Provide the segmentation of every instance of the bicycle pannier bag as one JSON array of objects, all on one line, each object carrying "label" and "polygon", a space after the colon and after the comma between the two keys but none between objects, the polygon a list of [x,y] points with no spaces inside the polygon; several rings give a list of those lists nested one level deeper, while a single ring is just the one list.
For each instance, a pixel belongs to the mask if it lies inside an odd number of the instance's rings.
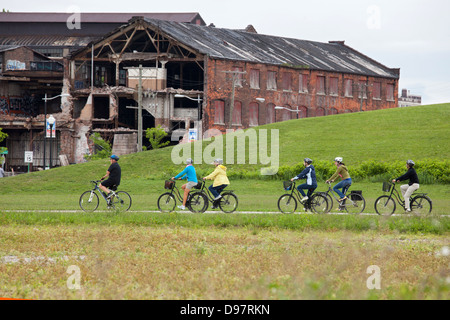
[{"label": "bicycle pannier bag", "polygon": [[353,190],[351,193],[351,200],[359,200],[361,199],[354,194],[357,194],[362,196],[362,191],[360,190]]},{"label": "bicycle pannier bag", "polygon": [[387,182],[383,182],[383,188],[382,188],[384,192],[390,192],[391,184],[392,183]]}]

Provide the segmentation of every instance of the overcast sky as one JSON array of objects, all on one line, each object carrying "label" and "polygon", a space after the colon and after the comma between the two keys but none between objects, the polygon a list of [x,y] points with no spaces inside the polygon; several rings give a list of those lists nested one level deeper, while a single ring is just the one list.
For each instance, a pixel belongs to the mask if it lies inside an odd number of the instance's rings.
[{"label": "overcast sky", "polygon": [[413,94],[421,95],[423,104],[450,102],[450,0],[328,0],[315,1],[293,0],[261,0],[255,1],[231,0],[223,1],[189,0],[153,1],[149,0],[119,1],[92,0],[54,1],[43,0],[39,1],[22,0],[2,1],[0,7],[13,12],[198,12],[209,26],[210,22],[219,28],[242,29],[251,23],[259,33],[292,38],[325,42],[332,40],[344,40],[347,45],[391,68],[400,68],[400,81],[399,90],[406,88]]}]

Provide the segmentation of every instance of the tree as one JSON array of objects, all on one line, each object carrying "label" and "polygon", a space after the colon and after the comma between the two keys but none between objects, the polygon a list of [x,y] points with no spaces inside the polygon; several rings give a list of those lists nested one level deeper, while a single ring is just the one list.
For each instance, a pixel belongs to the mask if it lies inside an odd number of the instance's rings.
[{"label": "tree", "polygon": [[89,155],[85,155],[85,159],[88,160],[92,160],[103,159],[107,158],[111,155],[112,149],[111,144],[103,139],[100,135],[100,134],[96,132],[96,133],[92,134],[89,139],[93,142],[96,150],[93,154]]},{"label": "tree", "polygon": [[165,138],[168,134],[161,126],[162,125],[159,125],[155,128],[147,128],[146,131],[146,138],[148,138],[151,145],[153,149],[157,149],[166,146],[171,142],[169,141],[162,143],[161,144],[161,140]]},{"label": "tree", "polygon": [[[0,128],[0,142],[1,142],[8,137],[8,134],[7,134],[3,132],[2,133],[2,128]],[[0,147],[0,152],[3,152],[7,150],[7,148],[5,147]]]}]

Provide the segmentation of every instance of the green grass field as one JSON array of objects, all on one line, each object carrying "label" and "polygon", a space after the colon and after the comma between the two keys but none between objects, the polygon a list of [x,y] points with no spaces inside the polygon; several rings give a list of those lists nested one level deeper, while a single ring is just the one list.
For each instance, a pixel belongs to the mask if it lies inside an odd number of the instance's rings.
[{"label": "green grass field", "polygon": [[[80,210],[78,203],[81,193],[91,187],[89,181],[99,179],[109,166],[109,160],[100,160],[0,179],[0,297],[36,299],[375,299],[449,299],[448,246],[449,240],[450,184],[425,182],[418,191],[427,193],[433,199],[433,214],[425,217],[399,215],[388,217],[372,215],[374,200],[383,193],[381,179],[355,179],[351,189],[362,190],[366,201],[365,216],[301,214],[285,215],[278,213],[277,200],[283,194],[282,179],[257,176],[260,165],[228,165],[233,190],[239,197],[239,210],[259,214],[224,214],[158,213],[156,200],[164,191],[164,181],[182,170],[184,166],[171,163],[172,147],[122,156],[120,162],[123,174],[120,189],[129,192],[133,200],[130,212],[119,214],[102,210],[107,207],[102,201],[98,212],[88,214]],[[450,104],[444,104],[293,120],[264,126],[256,129],[278,129],[280,134],[280,166],[297,166],[305,156],[313,158],[315,162],[329,161],[331,166],[335,156],[342,156],[351,171],[365,161],[397,162],[412,159],[419,161],[446,161],[450,154],[449,136]],[[382,277],[382,290],[370,290],[366,285],[368,266],[380,266]],[[74,265],[81,270],[81,290],[72,290],[67,287],[68,267]],[[200,177],[214,170],[210,164],[195,165]],[[318,191],[325,191],[326,184],[320,181]],[[204,149],[212,141],[202,141]]]}]

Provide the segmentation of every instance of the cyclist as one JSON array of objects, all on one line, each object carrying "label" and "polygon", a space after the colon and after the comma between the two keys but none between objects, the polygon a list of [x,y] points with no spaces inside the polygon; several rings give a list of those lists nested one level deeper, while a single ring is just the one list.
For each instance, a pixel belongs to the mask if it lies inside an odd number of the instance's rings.
[{"label": "cyclist", "polygon": [[392,180],[393,183],[403,181],[409,179],[409,183],[401,186],[400,188],[405,201],[405,211],[407,212],[411,212],[410,206],[410,202],[409,200],[412,193],[418,189],[419,189],[420,185],[419,184],[419,180],[416,172],[414,168],[415,163],[411,160],[407,160],[406,165],[406,166],[408,170],[405,174],[397,178]]},{"label": "cyclist", "polygon": [[[118,165],[119,157],[116,155],[111,155],[110,158],[110,162],[111,164],[108,169],[105,175],[101,178],[102,182],[101,182],[99,187],[104,193],[107,197],[108,200],[110,196],[110,188],[114,186],[117,187],[120,185],[121,177],[121,168],[119,164]],[[109,178],[105,181],[102,181],[107,178]]]},{"label": "cyclist", "polygon": [[[343,162],[343,158],[341,157],[336,157],[334,160],[335,164],[337,168],[336,172],[325,182],[327,183],[334,182],[338,176],[341,177],[342,180],[333,187],[333,189],[340,197],[339,202],[341,202],[347,199],[347,198],[344,193],[346,192],[351,185],[352,184],[352,180],[349,174],[348,169]],[[340,190],[338,189],[342,189],[342,191]]]},{"label": "cyclist", "polygon": [[213,209],[217,208],[219,201],[222,196],[220,194],[230,183],[226,172],[227,168],[223,164],[223,159],[215,159],[213,163],[216,167],[214,171],[209,175],[203,178],[203,180],[214,180],[214,183],[208,188],[214,197],[214,200],[212,208]]},{"label": "cyclist", "polygon": [[196,171],[193,165],[193,161],[190,157],[186,161],[186,166],[184,170],[174,177],[172,177],[172,180],[177,179],[187,179],[187,183],[182,186],[183,191],[184,189],[183,204],[177,207],[180,209],[185,211],[185,207],[188,195],[191,189],[197,185],[198,183],[196,172]]},{"label": "cyclist", "polygon": [[[306,183],[299,185],[297,188],[303,197],[302,202],[308,200],[311,195],[317,187],[317,183],[315,169],[313,165],[312,164],[313,161],[309,158],[305,158],[304,160],[304,164],[305,168],[300,174],[290,180],[293,181],[299,179],[306,179]],[[304,189],[308,190],[307,194],[305,195]]]}]

